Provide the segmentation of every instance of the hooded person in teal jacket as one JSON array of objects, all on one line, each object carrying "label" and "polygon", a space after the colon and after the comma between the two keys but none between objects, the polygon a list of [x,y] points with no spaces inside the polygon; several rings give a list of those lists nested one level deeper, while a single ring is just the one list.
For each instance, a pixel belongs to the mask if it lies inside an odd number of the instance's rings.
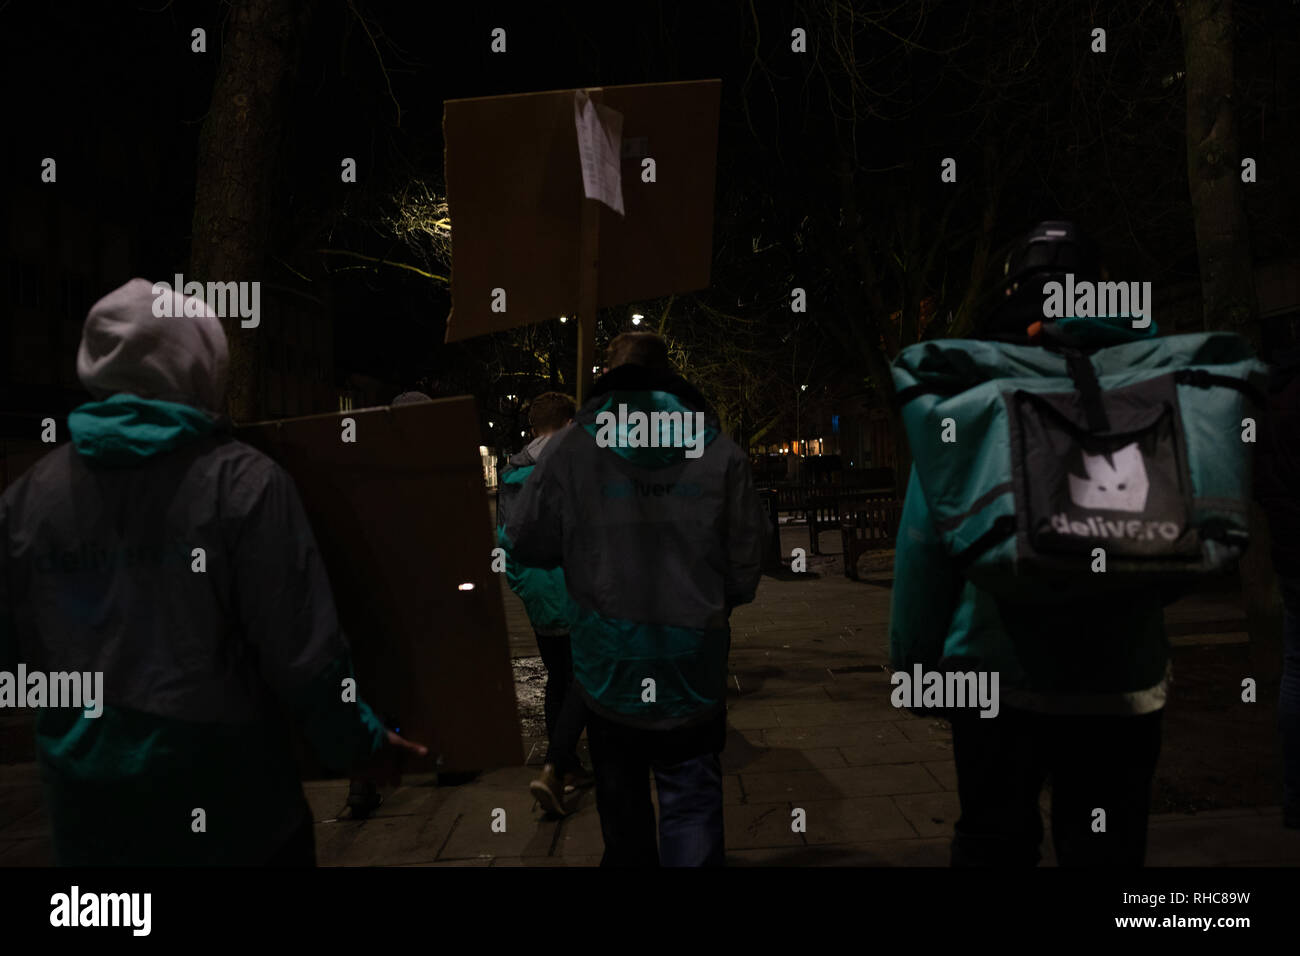
[{"label": "hooded person in teal jacket", "polygon": [[563,815],[567,810],[563,796],[594,781],[582,765],[576,750],[586,721],[586,708],[574,684],[570,635],[577,608],[569,596],[562,568],[543,569],[524,566],[509,556],[510,545],[504,530],[518,495],[549,443],[572,421],[575,410],[572,398],[559,392],[545,392],[531,401],[528,416],[534,437],[524,449],[512,456],[501,478],[498,494],[498,540],[507,553],[506,573],[509,586],[525,606],[547,674],[543,711],[549,741],[540,776],[530,783],[530,790],[548,814]]},{"label": "hooded person in teal jacket", "polygon": [[[999,601],[967,580],[946,552],[914,466],[910,476],[897,541],[890,627],[891,662],[898,672],[978,672],[999,677],[1000,704],[984,716],[971,711],[950,712],[962,812],[953,839],[953,865],[1034,865],[1039,861],[1042,832],[1038,795],[1046,778],[1052,778],[1052,833],[1061,864],[1143,865],[1152,776],[1160,745],[1160,724],[1169,676],[1169,648],[1162,619],[1166,595],[1153,591],[1112,594],[1050,605]],[[1104,277],[1095,250],[1071,222],[1043,222],[1008,257],[1003,300],[982,325],[981,338],[1028,346],[1035,341],[1043,321],[1043,285],[1068,273],[1087,280]],[[1157,324],[1138,331],[1127,317],[1067,318],[1060,323],[1072,340],[1090,348],[1154,337]],[[1105,832],[1094,831],[1096,807],[1106,811]]]},{"label": "hooded person in teal jacket", "polygon": [[[604,865],[711,865],[723,862],[721,771],[718,757],[725,740],[725,694],[732,608],[753,600],[759,578],[765,530],[745,453],[721,432],[717,418],[697,390],[670,369],[665,340],[649,333],[625,333],[611,342],[607,369],[570,427],[550,443],[522,490],[506,530],[516,560],[535,567],[563,567],[568,591],[577,607],[571,638],[575,676],[589,709],[588,733],[605,847]],[[659,841],[656,845],[647,771],[653,768],[660,798]]]},{"label": "hooded person in teal jacket", "polygon": [[[95,708],[42,707],[36,714],[37,747],[59,865],[311,864],[315,861],[311,817],[296,770],[287,720],[296,717],[325,764],[344,772],[364,766],[384,746],[424,752],[385,728],[355,692],[349,649],[337,619],[325,568],[291,478],[265,455],[223,433],[228,352],[221,323],[203,303],[136,278],[97,302],[88,313],[77,359],[78,376],[95,400],[76,408],[67,419],[72,441],[51,451],[0,496],[0,668],[22,667],[29,673],[94,675],[103,687]],[[160,294],[176,297],[163,317],[156,308]]]}]

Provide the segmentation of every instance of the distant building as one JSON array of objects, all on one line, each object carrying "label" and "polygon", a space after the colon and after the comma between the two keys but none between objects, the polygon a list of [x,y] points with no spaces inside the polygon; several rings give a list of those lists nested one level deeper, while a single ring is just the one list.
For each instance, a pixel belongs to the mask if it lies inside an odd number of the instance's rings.
[{"label": "distant building", "polygon": [[496,491],[498,483],[498,470],[497,466],[498,456],[498,450],[483,446],[479,446],[479,451],[482,464],[485,485],[489,491]]}]

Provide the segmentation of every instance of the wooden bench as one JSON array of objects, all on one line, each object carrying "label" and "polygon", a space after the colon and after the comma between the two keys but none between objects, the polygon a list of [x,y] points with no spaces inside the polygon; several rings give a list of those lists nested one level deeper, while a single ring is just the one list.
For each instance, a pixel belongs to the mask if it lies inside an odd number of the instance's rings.
[{"label": "wooden bench", "polygon": [[778,511],[802,515],[804,507],[805,486],[788,482],[782,482],[771,485],[777,495],[777,503]]},{"label": "wooden bench", "polygon": [[805,517],[809,533],[810,555],[819,555],[819,533],[824,530],[832,530],[840,525],[841,500],[845,497],[842,490],[834,486],[809,486],[805,496]]},{"label": "wooden bench", "polygon": [[844,509],[840,522],[845,577],[858,581],[857,562],[862,553],[872,550],[887,550],[895,547],[902,511],[902,501],[891,493],[881,494],[866,494]]}]

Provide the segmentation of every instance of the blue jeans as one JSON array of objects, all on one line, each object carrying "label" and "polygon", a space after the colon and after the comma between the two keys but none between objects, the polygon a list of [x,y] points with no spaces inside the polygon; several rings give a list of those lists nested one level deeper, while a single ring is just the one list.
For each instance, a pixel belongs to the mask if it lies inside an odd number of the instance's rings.
[{"label": "blue jeans", "polygon": [[[685,731],[647,731],[624,726],[589,713],[587,731],[596,784],[597,805],[605,847],[601,866],[719,866],[725,861],[722,776],[719,756],[725,736],[725,715],[706,726]],[[649,786],[649,773],[653,771],[659,798],[658,840]]]},{"label": "blue jeans", "polygon": [[1283,751],[1284,794],[1283,799],[1284,812],[1290,817],[1300,817],[1300,577],[1279,577],[1284,609],[1284,632],[1283,667],[1278,705],[1279,727],[1282,733]]}]

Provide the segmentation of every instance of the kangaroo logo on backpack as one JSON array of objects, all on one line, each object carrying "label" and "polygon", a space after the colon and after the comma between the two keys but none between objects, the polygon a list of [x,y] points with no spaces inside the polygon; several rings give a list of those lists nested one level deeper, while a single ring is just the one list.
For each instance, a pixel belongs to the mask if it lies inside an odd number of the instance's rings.
[{"label": "kangaroo logo on backpack", "polygon": [[[1132,442],[1109,454],[1092,455],[1081,450],[1080,455],[1087,478],[1081,478],[1072,473],[1067,474],[1069,497],[1075,508],[1073,513],[1062,510],[1052,514],[1050,521],[1052,532],[1061,537],[1087,539],[1085,547],[1092,549],[1104,538],[1105,546],[1123,553],[1132,553],[1133,549],[1127,546],[1135,542],[1153,542],[1158,548],[1179,540],[1184,530],[1178,514],[1169,514],[1169,509],[1157,506],[1147,513],[1151,487],[1140,443]],[[1049,543],[1040,538],[1039,544],[1046,547]]]},{"label": "kangaroo logo on backpack", "polygon": [[1083,454],[1083,463],[1088,475],[1088,479],[1081,479],[1072,474],[1069,476],[1070,496],[1073,502],[1081,508],[1097,510],[1101,509],[1140,513],[1145,509],[1149,484],[1140,449],[1136,442],[1125,446],[1111,456]]},{"label": "kangaroo logo on backpack", "polygon": [[[1183,536],[1186,512],[1177,502],[1154,501],[1141,445],[1136,440],[1112,453],[1091,455],[1079,449],[1087,477],[1066,473],[1072,509],[1055,511],[1050,520],[1054,537],[1080,539],[1089,551],[1099,545],[1120,554],[1150,553],[1144,544],[1167,556],[1171,545]],[[1034,544],[1052,551],[1052,540],[1041,534]],[[1155,467],[1170,471],[1169,462],[1158,462]],[[1179,554],[1193,554],[1192,548],[1177,549]]]},{"label": "kangaroo logo on backpack", "polygon": [[1200,551],[1195,536],[1187,534],[1191,500],[1190,480],[1182,465],[1182,430],[1170,381],[1155,379],[1138,385],[1118,388],[1101,395],[1110,428],[1101,432],[1090,431],[1076,393],[1016,393],[1008,397],[1014,426],[1025,449],[1019,499],[1028,519],[1030,544],[1047,558],[1054,554],[1086,554],[1099,545],[1116,556],[1168,559],[1195,557]]}]

